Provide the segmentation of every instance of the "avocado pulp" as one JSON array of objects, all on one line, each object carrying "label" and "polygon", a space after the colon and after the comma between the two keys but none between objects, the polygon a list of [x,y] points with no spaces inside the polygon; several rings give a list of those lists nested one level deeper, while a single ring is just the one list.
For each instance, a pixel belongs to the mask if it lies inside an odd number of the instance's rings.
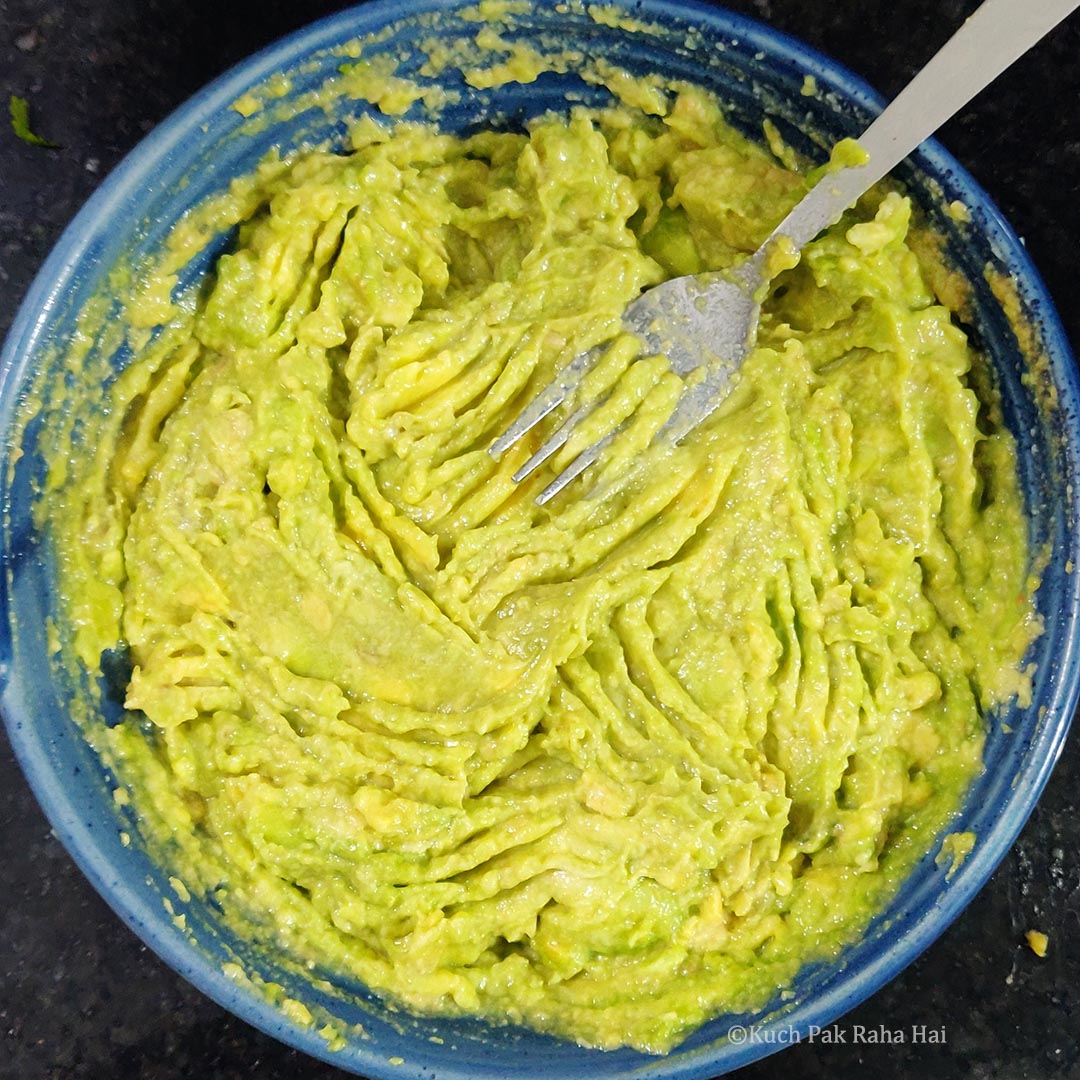
[{"label": "avocado pulp", "polygon": [[[97,731],[161,855],[192,894],[209,898],[247,935],[303,963],[355,979],[413,1010],[522,1022],[592,1046],[666,1050],[714,1014],[762,1007],[810,960],[827,960],[857,936],[946,827],[979,767],[986,712],[1029,689],[1021,658],[1038,631],[1015,454],[982,359],[934,291],[906,197],[879,187],[772,281],[757,342],[724,406],[674,450],[648,445],[683,387],[661,357],[640,357],[619,316],[642,289],[676,275],[725,268],[753,250],[820,175],[796,173],[730,127],[707,95],[686,89],[660,117],[622,106],[535,119],[525,131],[448,135],[418,123],[358,124],[349,153],[312,152],[265,164],[234,199],[239,235],[194,305],[176,307],[111,389],[105,435],[90,454],[69,445],[47,501],[72,651],[91,672],[117,646],[130,658],[126,721]],[[533,497],[597,431],[588,427],[542,472],[518,487],[510,478],[545,433],[495,463],[486,449],[558,368],[594,345],[605,351],[589,391],[612,390],[603,415],[634,419],[595,472],[542,509]],[[198,215],[177,225],[178,248],[200,229]]]}]

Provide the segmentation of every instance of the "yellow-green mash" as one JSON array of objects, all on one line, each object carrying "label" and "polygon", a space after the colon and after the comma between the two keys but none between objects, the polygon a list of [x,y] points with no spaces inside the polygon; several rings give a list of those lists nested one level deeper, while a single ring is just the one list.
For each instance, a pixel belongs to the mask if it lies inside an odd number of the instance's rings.
[{"label": "yellow-green mash", "polygon": [[[131,659],[126,721],[92,735],[108,751],[161,858],[194,897],[208,896],[243,933],[323,971],[351,977],[415,1010],[515,1020],[595,1046],[665,1050],[713,1014],[764,1005],[812,958],[828,958],[857,936],[946,827],[980,762],[986,711],[1028,688],[1021,657],[1039,628],[1031,610],[1026,525],[1013,456],[984,362],[927,283],[936,277],[907,244],[912,208],[898,192],[870,196],[772,282],[757,344],[724,406],[679,448],[643,451],[682,388],[661,357],[638,358],[619,316],[642,289],[675,275],[729,266],[757,246],[812,183],[730,129],[710,97],[686,90],[654,117],[626,106],[535,120],[526,133],[441,134],[420,124],[358,124],[350,153],[315,152],[266,165],[234,190],[239,235],[196,304],[175,309],[112,389],[100,444],[59,455],[48,506],[66,602],[61,636],[92,673],[108,648]],[[596,383],[617,385],[609,410],[637,417],[604,464],[543,509],[534,496],[595,432],[586,429],[546,470],[519,487],[510,477],[546,432],[496,463],[487,448],[560,365],[601,342],[609,349]],[[173,239],[200,235],[197,214]]]}]

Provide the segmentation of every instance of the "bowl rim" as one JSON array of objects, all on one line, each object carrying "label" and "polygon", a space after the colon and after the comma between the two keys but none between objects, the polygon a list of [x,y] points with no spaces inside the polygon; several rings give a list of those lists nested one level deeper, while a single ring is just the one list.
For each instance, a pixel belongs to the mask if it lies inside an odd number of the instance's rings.
[{"label": "bowl rim", "polygon": [[[153,181],[155,163],[192,137],[211,117],[278,70],[291,67],[304,56],[417,14],[456,10],[468,0],[368,0],[303,26],[235,64],[178,106],[121,160],[70,222],[37,273],[19,307],[0,354],[0,430],[9,431],[15,418],[16,399],[38,342],[95,233],[129,197]],[[33,687],[23,687],[19,671],[10,669],[10,627],[6,617],[0,627],[2,710],[10,742],[30,786],[60,841],[90,882],[123,921],[172,968],[217,1003],[265,1033],[330,1064],[382,1078],[430,1077],[431,1069],[410,1063],[397,1064],[363,1044],[350,1044],[348,1051],[332,1050],[317,1032],[290,1020],[264,998],[232,982],[217,965],[170,933],[173,924],[156,902],[116,875],[92,830],[77,811],[45,747],[35,741],[22,721],[32,715]],[[1060,677],[1027,754],[1033,766],[1020,773],[997,819],[934,902],[873,959],[781,1017],[766,1020],[763,1027],[781,1023],[796,1033],[825,1028],[897,975],[938,938],[976,894],[1011,847],[1035,805],[1060,754],[1080,693],[1080,636],[1074,631],[1080,617],[1080,574],[1074,573],[1063,605],[1073,630],[1058,658]],[[1066,416],[1080,416],[1080,378],[1065,331],[1045,284],[1020,241],[984,190],[934,138],[912,155],[929,175],[946,175],[978,205],[1029,310],[1037,311],[1039,328]],[[845,100],[876,115],[886,100],[849,69],[791,35],[707,0],[614,0],[634,16],[698,20],[719,38],[753,42],[772,58],[782,58],[841,92]],[[791,1044],[713,1043],[683,1055],[639,1056],[639,1064],[618,1074],[627,1077],[698,1078],[736,1069]],[[1080,460],[1080,437],[1074,423],[1065,426],[1062,451],[1075,474]],[[438,1074],[454,1080],[473,1080],[475,1074],[452,1065]],[[546,1077],[572,1075],[545,1068]],[[11,447],[4,445],[5,468]]]}]

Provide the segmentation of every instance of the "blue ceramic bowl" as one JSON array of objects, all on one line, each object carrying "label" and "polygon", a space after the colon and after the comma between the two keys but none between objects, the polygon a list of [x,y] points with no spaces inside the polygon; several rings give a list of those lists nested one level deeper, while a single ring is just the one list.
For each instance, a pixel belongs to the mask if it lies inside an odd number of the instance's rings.
[{"label": "blue ceramic bowl", "polygon": [[[1046,627],[1029,657],[1037,666],[1032,705],[995,719],[987,736],[984,774],[972,788],[955,828],[977,833],[975,851],[949,880],[930,854],[916,869],[891,905],[837,963],[803,970],[785,1003],[779,997],[756,1017],[718,1017],[663,1059],[625,1050],[603,1054],[517,1028],[493,1028],[481,1022],[417,1019],[396,1012],[356,987],[341,995],[316,989],[222,929],[207,904],[179,902],[162,871],[137,841],[126,847],[119,834],[138,830],[111,798],[112,780],[69,716],[73,687],[49,663],[46,625],[56,606],[49,546],[32,521],[32,500],[44,468],[37,452],[40,421],[18,428],[17,407],[39,371],[62,381],[60,359],[79,310],[118,262],[153,254],[179,215],[253,167],[272,145],[288,148],[343,138],[346,120],[366,107],[353,100],[275,120],[273,112],[246,120],[229,105],[267,78],[284,70],[292,78],[286,102],[335,73],[343,58],[331,50],[356,36],[391,27],[379,50],[403,55],[406,74],[418,67],[414,45],[425,37],[474,35],[446,0],[378,0],[314,25],[254,57],[208,87],[162,124],[113,173],[72,223],[39,274],[10,332],[0,366],[0,430],[3,434],[0,504],[4,509],[0,703],[16,753],[57,834],[95,886],[133,930],[179,972],[219,1003],[273,1036],[337,1065],[378,1078],[588,1077],[707,1077],[738,1067],[830,1022],[893,977],[936,938],[971,899],[1013,842],[1050,773],[1066,733],[1077,697],[1078,556],[1078,387],[1074,363],[1049,297],[1016,237],[972,179],[937,144],[928,144],[899,172],[947,239],[949,256],[974,287],[972,332],[997,371],[1007,421],[1017,439],[1034,548],[1052,552],[1036,599]],[[574,45],[640,73],[659,71],[713,88],[749,132],[768,114],[797,148],[822,158],[821,145],[862,130],[883,103],[861,80],[802,45],[754,22],[692,0],[636,0],[633,17],[653,25],[647,35],[600,25],[583,12],[562,13],[544,2],[510,35]],[[604,92],[572,75],[545,75],[530,85],[466,92],[442,122],[455,130],[490,123],[513,124],[568,100],[602,101]],[[295,1023],[250,986],[228,979],[221,964],[232,961],[358,1027],[342,1049],[331,1049],[316,1031]],[[983,278],[986,265],[1012,277],[1034,353],[1044,360],[1032,384],[1011,323]],[[180,286],[191,286],[230,239],[222,235],[188,270]],[[942,209],[956,198],[971,208],[972,222],[961,228]],[[761,1041],[739,1041],[735,1025],[758,1024]],[[814,97],[799,94],[807,73],[817,81]],[[165,899],[187,920],[183,932],[163,905]],[[79,389],[100,399],[100,386]]]}]

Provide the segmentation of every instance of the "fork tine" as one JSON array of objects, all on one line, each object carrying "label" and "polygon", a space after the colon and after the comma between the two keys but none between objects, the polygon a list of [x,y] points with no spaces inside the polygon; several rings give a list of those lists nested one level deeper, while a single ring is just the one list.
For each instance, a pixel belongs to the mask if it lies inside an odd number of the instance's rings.
[{"label": "fork tine", "polygon": [[497,459],[563,402],[570,393],[576,390],[585,375],[597,364],[602,352],[601,346],[596,346],[574,358],[530,403],[500,437],[493,442],[488,452],[492,457]]},{"label": "fork tine", "polygon": [[590,406],[584,405],[574,411],[559,427],[513,475],[514,482],[519,483],[530,475],[567,442],[577,424],[592,410]]},{"label": "fork tine", "polygon": [[596,461],[603,452],[612,442],[621,429],[621,427],[610,432],[581,452],[568,467],[553,480],[536,498],[537,504],[544,505],[553,498],[586,469]]},{"label": "fork tine", "polygon": [[718,408],[726,396],[727,389],[738,370],[744,355],[748,350],[744,348],[728,362],[715,368],[700,382],[683,393],[671,414],[656,436],[672,445],[678,445],[686,435],[697,427]]}]

